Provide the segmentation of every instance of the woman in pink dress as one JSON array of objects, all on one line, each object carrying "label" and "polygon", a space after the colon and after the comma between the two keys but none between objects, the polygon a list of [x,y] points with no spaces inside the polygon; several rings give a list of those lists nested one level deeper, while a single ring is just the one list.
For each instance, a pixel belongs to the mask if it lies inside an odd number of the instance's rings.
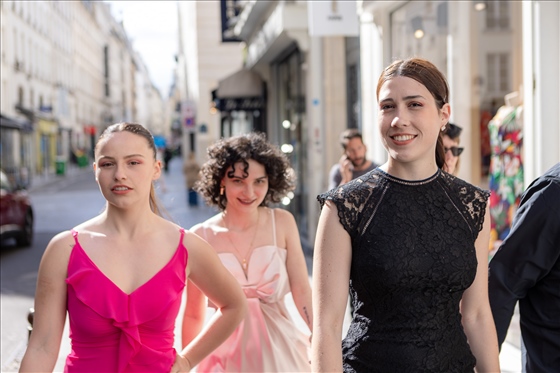
[{"label": "woman in pink dress", "polygon": [[[120,123],[108,127],[101,135],[95,149],[95,178],[107,202],[105,210],[96,217],[54,237],[47,247],[40,264],[35,301],[35,320],[28,347],[19,372],[48,372],[53,370],[58,354],[66,317],[68,311],[72,349],[66,360],[65,372],[187,372],[209,353],[221,344],[234,330],[246,313],[245,297],[229,272],[223,268],[218,257],[204,240],[161,217],[155,196],[153,183],[161,174],[161,163],[157,160],[153,137],[143,126],[136,124]],[[207,328],[179,353],[174,348],[174,328],[186,282],[191,280],[219,309]]]},{"label": "woman in pink dress", "polygon": [[[295,325],[284,303],[284,296],[291,292],[298,311],[310,330],[312,323],[311,292],[307,268],[296,223],[292,214],[285,210],[266,207],[270,203],[278,203],[294,187],[294,177],[287,158],[278,148],[266,142],[264,135],[252,133],[218,141],[208,149],[209,160],[202,166],[201,178],[196,187],[210,205],[218,206],[222,212],[191,229],[211,244],[224,265],[239,282],[248,300],[249,311],[244,320],[227,340],[199,364],[197,372],[310,372],[309,351],[309,337]],[[186,308],[186,325],[203,324],[205,301],[203,295],[189,290],[190,295]],[[183,343],[188,344],[193,336],[186,332],[183,336]],[[192,334],[197,330],[190,328]]]}]

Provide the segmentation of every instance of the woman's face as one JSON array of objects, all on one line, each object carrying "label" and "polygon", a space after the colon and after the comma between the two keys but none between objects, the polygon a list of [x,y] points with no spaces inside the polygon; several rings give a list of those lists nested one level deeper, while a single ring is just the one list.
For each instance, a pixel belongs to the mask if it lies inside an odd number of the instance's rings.
[{"label": "woman's face", "polygon": [[225,188],[225,192],[227,200],[227,209],[234,208],[244,210],[256,209],[262,203],[266,196],[268,191],[268,177],[264,166],[253,159],[248,159],[247,177],[244,177],[245,172],[243,163],[239,162],[234,165],[235,172],[231,178],[227,176],[232,170],[233,167],[229,167],[226,172],[226,176],[222,179],[222,184]]},{"label": "woman's face", "polygon": [[378,100],[379,110],[378,123],[383,142],[392,160],[401,163],[421,162],[424,164],[435,165],[435,149],[441,128],[448,122],[450,113],[449,105],[445,104],[440,111],[436,105],[435,99],[425,86],[412,78],[398,76],[386,81],[380,89]]},{"label": "woman's face", "polygon": [[456,167],[460,156],[455,156],[451,150],[454,147],[458,147],[459,142],[452,139],[446,135],[442,137],[445,153],[445,164],[443,170],[451,174],[455,175]]},{"label": "woman's face", "polygon": [[152,182],[161,176],[161,163],[155,160],[153,151],[149,146],[146,139],[139,135],[124,131],[110,134],[99,143],[96,149],[94,167],[96,180],[105,199],[114,206],[124,208],[136,205],[138,203],[149,203],[149,196]]}]

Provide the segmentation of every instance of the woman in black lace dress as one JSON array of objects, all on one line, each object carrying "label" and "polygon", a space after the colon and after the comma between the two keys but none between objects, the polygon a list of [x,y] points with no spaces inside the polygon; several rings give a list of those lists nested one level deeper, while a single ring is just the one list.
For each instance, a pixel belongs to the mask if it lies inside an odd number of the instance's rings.
[{"label": "woman in black lace dress", "polygon": [[[487,262],[490,220],[486,206],[489,193],[440,170],[445,162],[441,134],[450,118],[450,111],[447,82],[441,72],[428,61],[416,58],[395,62],[386,68],[378,81],[379,129],[389,156],[388,162],[361,177],[319,196],[322,210],[317,233],[313,267],[314,315],[312,354],[313,372],[474,372],[499,372],[497,339],[488,300],[487,283]],[[347,299],[350,290],[353,311],[352,322],[340,349],[340,340]]]}]

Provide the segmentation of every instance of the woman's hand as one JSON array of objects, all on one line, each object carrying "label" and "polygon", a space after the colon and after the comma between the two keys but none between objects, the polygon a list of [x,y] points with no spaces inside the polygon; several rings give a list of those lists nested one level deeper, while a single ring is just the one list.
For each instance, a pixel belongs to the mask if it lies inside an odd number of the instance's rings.
[{"label": "woman's hand", "polygon": [[182,372],[189,373],[192,368],[192,367],[189,360],[185,357],[178,353],[177,352],[174,363],[171,369],[170,373],[184,373]]}]

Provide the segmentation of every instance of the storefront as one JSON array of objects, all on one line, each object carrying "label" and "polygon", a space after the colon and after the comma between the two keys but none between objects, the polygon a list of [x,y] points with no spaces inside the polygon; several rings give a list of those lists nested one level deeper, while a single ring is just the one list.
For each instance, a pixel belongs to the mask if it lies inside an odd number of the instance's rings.
[{"label": "storefront", "polygon": [[32,168],[31,150],[32,146],[32,133],[33,129],[30,121],[21,121],[1,115],[0,122],[0,167],[17,185],[25,187],[29,186],[31,177],[30,172]]},{"label": "storefront", "polygon": [[36,136],[36,172],[37,174],[54,172],[56,158],[58,150],[57,147],[59,130],[57,122],[53,120],[44,118],[37,118]]},{"label": "storefront", "polygon": [[221,122],[220,133],[221,137],[228,137],[253,131],[258,132],[266,132],[266,84],[258,74],[249,70],[241,70],[218,82],[218,88],[212,91],[212,99],[211,110],[220,112],[221,118]]},{"label": "storefront", "polygon": [[307,202],[309,197],[308,183],[305,182],[309,175],[307,171],[308,159],[308,147],[306,119],[306,101],[305,86],[306,78],[302,69],[303,55],[295,42],[285,50],[271,63],[271,69],[274,80],[276,103],[276,113],[275,127],[270,129],[274,134],[275,141],[280,145],[282,150],[288,157],[296,175],[296,190],[283,201],[283,205],[294,215],[300,229],[300,236],[306,239],[308,235],[308,206]]},{"label": "storefront", "polygon": [[[560,153],[557,149],[544,155],[541,150],[546,142],[559,141],[560,131],[557,122],[543,121],[542,113],[547,112],[547,117],[558,118],[559,84],[559,71],[549,66],[558,66],[559,48],[558,44],[560,11],[558,2],[475,1],[471,2],[437,1],[413,1],[394,3],[363,1],[361,53],[363,58],[372,58],[363,93],[374,100],[375,81],[384,67],[394,60],[416,56],[427,58],[446,74],[450,87],[451,121],[462,127],[461,144],[465,149],[461,157],[461,165],[458,176],[472,183],[491,190],[491,207],[493,231],[493,240],[498,240],[506,235],[520,195],[528,183],[560,159]],[[374,132],[376,114],[375,110],[364,117],[365,127]]]}]

